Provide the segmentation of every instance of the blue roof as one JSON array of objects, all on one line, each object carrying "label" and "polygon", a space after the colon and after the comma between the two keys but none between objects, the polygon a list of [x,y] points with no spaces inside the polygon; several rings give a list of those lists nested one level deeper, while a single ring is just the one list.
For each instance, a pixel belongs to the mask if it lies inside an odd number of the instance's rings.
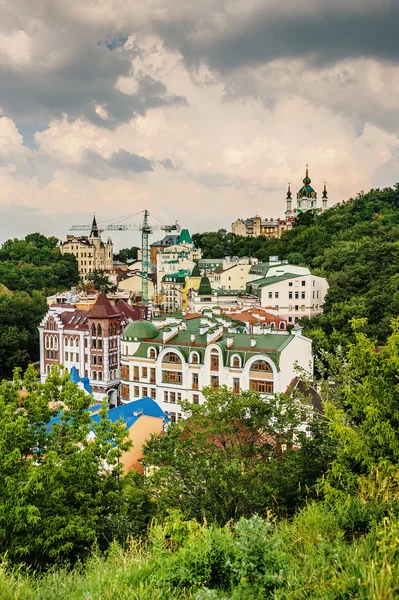
[{"label": "blue roof", "polygon": [[73,383],[77,384],[82,383],[84,390],[90,394],[93,394],[89,379],[88,377],[80,377],[77,370],[75,366],[74,365],[71,369],[70,374],[70,378]]},{"label": "blue roof", "polygon": [[[165,419],[165,413],[155,401],[148,397],[146,397],[141,399],[132,401],[115,408],[109,409],[107,417],[112,422],[122,419],[126,423],[126,427],[129,429],[142,415],[155,417]],[[98,422],[100,418],[99,415],[94,415],[92,419]]]}]

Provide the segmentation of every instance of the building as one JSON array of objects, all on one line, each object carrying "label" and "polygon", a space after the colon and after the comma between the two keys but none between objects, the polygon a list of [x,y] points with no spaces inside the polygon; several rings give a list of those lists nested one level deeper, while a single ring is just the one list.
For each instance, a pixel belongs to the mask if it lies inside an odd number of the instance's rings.
[{"label": "building", "polygon": [[120,380],[120,335],[126,325],[136,320],[147,318],[147,307],[131,306],[122,300],[113,305],[105,295],[100,294],[89,310],[78,309],[74,303],[52,304],[38,327],[39,331],[40,351],[40,368],[41,380],[44,382],[53,364],[62,365],[70,372],[74,369],[73,373],[81,378],[88,378],[88,382],[96,398],[102,398],[108,396],[113,404],[117,402]]},{"label": "building", "polygon": [[181,290],[182,303],[182,307],[181,307],[183,311],[187,311],[189,306],[189,297],[191,297],[192,292],[198,290],[201,280],[201,273],[199,268],[197,264],[196,264],[193,269],[192,273],[186,277],[184,286]]},{"label": "building", "polygon": [[201,278],[200,284],[197,290],[193,289],[188,293],[188,311],[202,313],[205,308],[217,307],[226,309],[229,308],[238,308],[258,306],[260,303],[258,296],[250,295],[246,290],[240,289],[212,289],[208,275]]},{"label": "building", "polygon": [[60,252],[63,254],[73,254],[77,260],[79,273],[82,279],[86,280],[88,274],[95,270],[112,270],[113,264],[113,245],[110,238],[104,243],[101,238],[100,231],[98,228],[95,217],[93,217],[91,231],[89,236],[81,236],[67,235],[66,241],[60,243]]},{"label": "building", "polygon": [[183,290],[186,284],[186,279],[190,276],[192,271],[189,269],[183,269],[173,273],[164,275],[161,282],[161,291],[158,303],[161,310],[166,313],[171,313],[183,310]]},{"label": "building", "polygon": [[201,403],[205,400],[201,391],[206,387],[216,388],[224,385],[238,393],[242,390],[252,390],[267,395],[286,391],[296,374],[297,365],[311,374],[313,368],[311,340],[303,336],[301,327],[294,327],[290,333],[259,324],[253,327],[253,333],[247,333],[242,323],[234,323],[231,317],[220,314],[216,311],[188,320],[171,318],[153,322],[143,321],[130,324],[122,334],[121,399],[126,402],[148,394],[174,421],[184,416],[180,405],[182,398],[194,403]]},{"label": "building", "polygon": [[250,263],[242,263],[238,262],[234,264],[229,264],[224,268],[219,269],[214,272],[213,283],[214,287],[223,290],[245,290],[252,264]]},{"label": "building", "polygon": [[289,183],[288,188],[286,202],[286,212],[285,212],[287,219],[298,216],[297,214],[311,210],[317,210],[321,212],[327,210],[328,195],[327,194],[326,183],[324,183],[324,188],[322,196],[322,205],[320,208],[317,203],[317,193],[311,185],[311,180],[309,177],[308,165],[306,165],[306,172],[305,177],[303,180],[303,185],[297,193],[297,203],[295,209],[292,205],[292,195]]},{"label": "building", "polygon": [[271,308],[276,315],[287,319],[289,324],[293,324],[302,317],[311,317],[321,313],[328,288],[328,283],[326,279],[312,274],[308,268],[290,264],[286,261],[279,261],[277,257],[270,257],[269,262],[253,266],[250,272],[250,280],[247,285],[247,292],[259,298],[261,308]]},{"label": "building", "polygon": [[303,184],[297,193],[295,207],[293,206],[292,191],[289,183],[286,200],[286,205],[285,218],[262,218],[258,215],[245,219],[238,218],[232,225],[232,233],[245,237],[255,237],[264,236],[270,238],[280,238],[284,233],[292,228],[295,218],[299,213],[311,210],[317,210],[321,212],[327,210],[328,195],[327,194],[326,183],[324,183],[324,188],[322,196],[322,204],[319,208],[317,201],[317,192],[313,189],[309,175],[308,165],[306,165],[306,172]]},{"label": "building", "polygon": [[167,234],[163,239],[153,243],[150,246],[150,262],[158,267],[157,256],[159,252],[167,252],[170,248],[172,251],[182,251],[187,250],[191,251],[191,260],[198,260],[201,256],[201,251],[195,247],[188,229],[182,229],[180,234]]},{"label": "building", "polygon": [[[154,434],[160,434],[164,429],[165,424],[170,420],[164,412],[156,402],[150,398],[145,397],[108,410],[107,418],[113,423],[121,419],[125,425],[128,431],[132,446],[129,450],[122,453],[120,459],[125,475],[129,470],[134,469],[139,472],[144,472],[140,462],[143,457],[143,448],[146,441]],[[100,411],[101,406],[91,408],[92,418],[93,421],[99,422],[100,418],[97,413]]]}]

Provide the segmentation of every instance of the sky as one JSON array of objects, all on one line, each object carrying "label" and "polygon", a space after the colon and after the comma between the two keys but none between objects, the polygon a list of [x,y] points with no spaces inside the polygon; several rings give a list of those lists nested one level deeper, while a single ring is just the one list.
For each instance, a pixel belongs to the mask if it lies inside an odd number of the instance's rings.
[{"label": "sky", "polygon": [[[90,223],[94,212],[101,223],[126,214],[134,215],[128,223],[140,224],[144,208],[150,211],[153,224],[178,221],[193,232],[230,228],[233,221],[258,214],[270,218],[284,215],[287,183],[295,193],[300,188],[308,162],[312,184],[320,196],[326,180],[330,206],[373,187],[387,187],[399,181],[398,165],[399,97],[399,2],[392,0],[286,0],[280,3],[270,0],[123,0],[0,0],[0,241],[37,231],[64,239],[71,225]],[[116,248],[138,243],[138,232],[112,234]]]}]

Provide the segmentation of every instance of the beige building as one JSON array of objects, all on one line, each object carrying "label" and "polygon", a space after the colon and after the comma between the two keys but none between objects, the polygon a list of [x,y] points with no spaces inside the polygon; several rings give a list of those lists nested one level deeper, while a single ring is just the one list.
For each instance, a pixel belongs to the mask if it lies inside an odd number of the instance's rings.
[{"label": "beige building", "polygon": [[[127,273],[126,275],[122,275],[123,279],[121,278],[118,283],[118,290],[122,292],[129,292],[131,296],[142,296],[142,275],[139,273]],[[148,282],[148,295],[149,299],[153,300],[155,295],[155,287],[153,282],[149,277]]]},{"label": "beige building", "polygon": [[65,254],[69,253],[74,255],[77,260],[79,273],[82,279],[86,280],[88,274],[95,270],[112,270],[113,264],[113,244],[110,238],[104,243],[101,238],[100,232],[97,226],[95,216],[93,220],[91,231],[89,236],[79,236],[67,235],[66,241],[60,243],[60,248],[61,254]]},{"label": "beige building", "polygon": [[238,263],[234,264],[227,264],[225,268],[220,269],[214,272],[213,284],[214,288],[225,290],[245,290],[249,277],[249,273],[252,266],[251,264],[245,264]]},{"label": "beige building", "polygon": [[322,313],[323,305],[328,289],[328,283],[326,279],[312,274],[308,268],[290,264],[286,261],[279,261],[278,257],[270,257],[269,262],[253,266],[249,275],[250,280],[247,286],[247,292],[259,298],[261,308],[271,308],[276,315],[287,319],[289,324],[293,324],[302,317],[311,317]]}]

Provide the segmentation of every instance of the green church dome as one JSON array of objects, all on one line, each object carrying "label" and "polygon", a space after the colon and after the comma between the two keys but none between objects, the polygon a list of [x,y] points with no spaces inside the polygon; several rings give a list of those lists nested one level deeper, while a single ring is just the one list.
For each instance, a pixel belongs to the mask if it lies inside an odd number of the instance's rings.
[{"label": "green church dome", "polygon": [[196,264],[193,269],[191,275],[193,277],[201,277],[201,273],[199,268],[197,264]]},{"label": "green church dome", "polygon": [[123,333],[123,338],[136,338],[140,340],[145,339],[152,339],[158,336],[159,330],[149,321],[139,320],[131,323],[126,327]]},{"label": "green church dome", "polygon": [[198,290],[198,294],[201,295],[210,295],[212,294],[212,290],[209,279],[206,275],[201,278],[200,284]]},{"label": "green church dome", "polygon": [[305,197],[316,197],[316,193],[312,186],[309,184],[311,184],[311,180],[308,173],[308,166],[306,166],[306,174],[304,179],[303,180],[303,184],[304,184],[300,189],[297,195],[298,198]]}]

